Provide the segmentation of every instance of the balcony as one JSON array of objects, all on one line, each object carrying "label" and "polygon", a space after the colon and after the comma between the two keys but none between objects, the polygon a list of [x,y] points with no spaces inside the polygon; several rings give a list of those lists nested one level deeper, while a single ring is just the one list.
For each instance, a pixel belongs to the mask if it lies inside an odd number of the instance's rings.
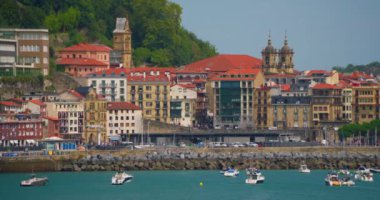
[{"label": "balcony", "polygon": [[115,83],[110,83],[104,84],[106,83],[101,83],[100,85],[99,83],[99,88],[116,88],[117,86],[117,84]]}]

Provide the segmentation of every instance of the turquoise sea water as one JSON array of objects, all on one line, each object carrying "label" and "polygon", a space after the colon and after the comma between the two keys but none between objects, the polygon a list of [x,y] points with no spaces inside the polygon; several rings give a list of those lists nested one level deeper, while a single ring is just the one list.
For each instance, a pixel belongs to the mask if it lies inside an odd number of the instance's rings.
[{"label": "turquoise sea water", "polygon": [[[244,183],[246,177],[245,171],[241,171],[240,177],[232,178],[227,178],[215,171],[134,171],[128,172],[134,176],[134,181],[120,186],[111,185],[111,178],[114,172],[82,172],[39,173],[38,176],[47,176],[49,180],[48,184],[44,187],[20,187],[19,184],[21,180],[28,178],[30,174],[22,173],[18,173],[0,174],[0,200],[79,200],[149,200],[188,200],[192,199],[203,200],[213,199],[220,200],[228,200],[232,199],[245,200],[267,200],[271,199],[278,200],[310,200],[314,199],[329,200],[365,200],[369,199],[380,200],[380,174],[375,174],[373,183],[356,181],[356,186],[352,187],[329,187],[324,185],[324,178],[328,171],[318,170],[311,171],[311,174],[302,174],[294,170],[264,170],[263,175],[267,178],[263,184],[255,185],[248,185]],[[204,184],[203,188],[199,186],[201,180]]]}]

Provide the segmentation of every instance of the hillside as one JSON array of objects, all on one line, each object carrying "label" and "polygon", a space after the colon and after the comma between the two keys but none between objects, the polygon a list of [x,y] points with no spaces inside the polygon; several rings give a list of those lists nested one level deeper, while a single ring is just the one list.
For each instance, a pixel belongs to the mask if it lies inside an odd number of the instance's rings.
[{"label": "hillside", "polygon": [[0,6],[0,27],[5,28],[48,28],[50,32],[52,58],[57,48],[70,45],[81,42],[101,43],[112,46],[112,32],[115,27],[115,21],[117,17],[128,17],[132,32],[133,60],[136,66],[144,63],[162,66],[178,66],[190,63],[197,60],[215,55],[216,51],[213,45],[199,39],[194,34],[182,27],[181,20],[182,8],[177,4],[164,0],[156,0],[152,1],[142,0],[67,0],[63,1],[53,0],[2,0]]},{"label": "hillside", "polygon": [[377,62],[372,62],[366,65],[354,65],[350,64],[345,67],[341,67],[337,66],[332,68],[333,70],[337,70],[339,72],[347,73],[351,73],[357,71],[359,71],[364,72],[368,74],[372,74],[375,76],[380,75],[380,62],[375,61]]}]

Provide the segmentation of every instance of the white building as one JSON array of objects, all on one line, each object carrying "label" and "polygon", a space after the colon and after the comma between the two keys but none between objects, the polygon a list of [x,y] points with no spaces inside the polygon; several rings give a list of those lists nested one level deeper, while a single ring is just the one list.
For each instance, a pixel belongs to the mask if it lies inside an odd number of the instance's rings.
[{"label": "white building", "polygon": [[192,127],[195,119],[195,102],[197,98],[197,93],[195,89],[195,85],[191,84],[178,84],[180,85],[175,85],[171,87],[170,94],[170,110],[171,122],[174,124],[186,127]]},{"label": "white building", "polygon": [[87,75],[87,85],[92,87],[96,89],[96,93],[101,95],[108,101],[114,101],[112,102],[119,101],[124,102],[127,98],[127,73],[126,69],[122,68],[112,68],[114,69],[109,69],[104,71],[98,72],[91,74]]},{"label": "white building", "polygon": [[121,137],[126,139],[132,134],[142,134],[142,110],[137,106],[128,102],[109,102],[107,106],[107,124],[106,128],[108,137],[112,140],[120,140]]}]

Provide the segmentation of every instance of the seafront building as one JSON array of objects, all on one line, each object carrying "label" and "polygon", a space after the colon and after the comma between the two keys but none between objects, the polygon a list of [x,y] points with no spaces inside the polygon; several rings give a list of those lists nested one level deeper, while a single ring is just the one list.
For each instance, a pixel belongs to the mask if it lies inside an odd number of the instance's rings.
[{"label": "seafront building", "polygon": [[182,84],[178,85],[171,86],[170,91],[170,115],[171,119],[170,123],[181,126],[186,127],[192,127],[195,123],[195,105],[197,98],[196,86],[193,84]]},{"label": "seafront building", "polygon": [[380,115],[380,102],[379,104],[380,97],[379,95],[380,91],[380,87],[379,85],[375,85],[369,84],[370,85],[365,85],[357,86],[352,88],[352,121],[355,123],[360,123],[369,122],[375,119],[379,119]]}]

